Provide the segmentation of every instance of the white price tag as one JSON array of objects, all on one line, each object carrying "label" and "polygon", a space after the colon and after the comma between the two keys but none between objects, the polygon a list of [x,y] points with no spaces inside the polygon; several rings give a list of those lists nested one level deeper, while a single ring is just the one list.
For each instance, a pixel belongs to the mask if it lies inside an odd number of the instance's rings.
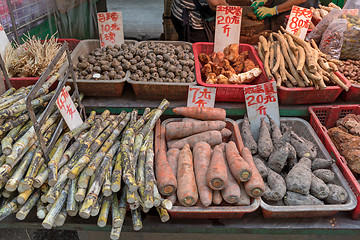
[{"label": "white price tag", "polygon": [[6,34],[2,25],[0,23],[0,53],[3,58],[5,53],[6,48],[10,43]]},{"label": "white price tag", "polygon": [[57,99],[56,104],[58,108],[66,123],[70,130],[72,130],[80,126],[83,122],[78,111],[77,110],[69,94],[64,87],[61,92],[58,98]]},{"label": "white price tag", "polygon": [[120,12],[107,12],[103,13],[98,13],[97,15],[98,19],[99,33],[100,43],[101,47],[112,46],[116,44],[120,46],[120,45],[124,43],[124,34],[123,30],[122,13]]},{"label": "white price tag", "polygon": [[96,74],[93,74],[93,78],[100,78],[102,76],[98,73],[94,73]]},{"label": "white price tag", "polygon": [[273,82],[269,82],[262,84],[260,84],[244,88],[244,91],[246,103],[247,113],[248,118],[251,124],[251,130],[255,140],[257,141],[259,132],[261,118],[264,117],[268,121],[267,115],[270,116],[280,127],[279,111],[277,94],[277,90],[275,81],[271,81]]},{"label": "white price tag", "polygon": [[188,92],[187,107],[214,107],[215,103],[216,88],[211,88],[196,86],[189,86]]},{"label": "white price tag", "polygon": [[310,9],[300,7],[296,6],[293,6],[290,15],[286,28],[286,30],[294,34],[296,34],[299,30],[300,28],[300,32],[299,36],[301,39],[305,39],[310,23],[313,13]]},{"label": "white price tag", "polygon": [[214,46],[214,52],[221,52],[226,47],[231,44],[239,44],[240,38],[241,23],[242,15],[242,8],[239,6],[217,6],[216,11],[215,33]]}]

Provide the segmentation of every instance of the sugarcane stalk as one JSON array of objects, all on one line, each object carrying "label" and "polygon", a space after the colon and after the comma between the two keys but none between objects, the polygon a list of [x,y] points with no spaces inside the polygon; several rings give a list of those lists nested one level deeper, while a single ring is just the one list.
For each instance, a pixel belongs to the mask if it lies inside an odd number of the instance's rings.
[{"label": "sugarcane stalk", "polygon": [[138,201],[136,198],[135,192],[131,192],[126,185],[126,193],[127,193],[126,195],[127,203],[132,204],[136,202],[134,201]]},{"label": "sugarcane stalk", "polygon": [[46,204],[41,201],[37,201],[37,214],[36,214],[39,219],[43,219],[45,218],[47,214],[47,210],[45,206],[45,205]]},{"label": "sugarcane stalk", "polygon": [[1,166],[5,163],[6,159],[6,155],[1,155],[0,158],[0,166]]},{"label": "sugarcane stalk", "polygon": [[75,201],[79,203],[83,201],[85,199],[86,193],[86,188],[84,188],[78,187],[78,188],[75,195]]},{"label": "sugarcane stalk", "polygon": [[142,223],[141,212],[139,208],[135,210],[131,210],[132,221],[133,225],[133,229],[136,231],[137,231],[141,230],[142,226]]},{"label": "sugarcane stalk", "polygon": [[4,99],[3,98],[11,95],[16,92],[16,90],[13,86],[12,88],[10,88],[6,91],[0,96],[0,99]]},{"label": "sugarcane stalk", "polygon": [[144,196],[145,186],[145,169],[146,155],[146,151],[148,147],[148,143],[150,138],[150,135],[147,135],[146,140],[145,138],[144,143],[142,146],[140,150],[138,161],[136,168],[136,180],[137,184],[139,187],[139,192],[140,196],[143,200]]},{"label": "sugarcane stalk", "polygon": [[33,193],[34,189],[32,186],[31,188],[19,194],[19,196],[17,198],[17,202],[21,205],[23,205],[28,199],[32,193]]},{"label": "sugarcane stalk", "polygon": [[70,186],[68,195],[66,205],[66,210],[70,217],[71,216],[76,216],[77,210],[77,203],[75,200],[75,196],[77,189],[77,185],[78,179],[75,179],[70,181]]},{"label": "sugarcane stalk", "polygon": [[[35,95],[35,97],[37,97],[47,93],[49,88],[51,87],[53,83],[57,80],[60,75],[59,73],[54,73],[41,87],[37,92]],[[68,92],[70,90],[69,88]]]},{"label": "sugarcane stalk", "polygon": [[15,197],[12,200],[3,205],[0,209],[0,221],[2,220],[11,214],[17,211],[18,209],[18,204]]},{"label": "sugarcane stalk", "polygon": [[68,178],[72,179],[76,178],[80,173],[89,163],[94,154],[98,151],[101,146],[106,140],[114,130],[121,120],[125,115],[126,114],[120,114],[114,121],[108,120],[108,119],[101,124],[100,132],[104,129],[105,129],[93,142],[87,141],[83,144],[86,144],[87,149],[85,153],[74,166],[70,171],[68,174]]},{"label": "sugarcane stalk", "polygon": [[68,214],[67,213],[65,205],[61,210],[60,213],[56,216],[55,220],[54,224],[55,222],[56,227],[63,226],[63,225],[65,222],[66,218]]},{"label": "sugarcane stalk", "polygon": [[117,227],[112,226],[110,234],[110,239],[115,240],[119,239],[120,238],[120,234],[122,229],[122,227],[115,228]]},{"label": "sugarcane stalk", "polygon": [[133,156],[132,147],[134,140],[134,132],[132,127],[131,127],[125,132],[124,139],[124,140],[121,145],[121,153],[123,160],[123,174],[122,176],[123,180],[128,187],[131,192],[135,192],[138,188],[135,177],[135,171],[133,163]]},{"label": "sugarcane stalk", "polygon": [[67,146],[72,138],[77,135],[89,128],[94,124],[94,121],[96,113],[95,111],[92,111],[90,115],[82,125],[72,131],[69,132],[65,134],[56,151],[51,159],[48,164],[49,168],[49,175],[51,176],[49,180],[56,180],[57,172],[59,164],[59,162],[65,151]]},{"label": "sugarcane stalk", "polygon": [[30,164],[35,153],[37,147],[34,144],[28,151],[17,168],[12,177],[10,178],[5,187],[5,189],[12,192],[16,190],[18,188],[20,181],[23,177],[27,170]]},{"label": "sugarcane stalk", "polygon": [[109,214],[112,201],[112,198],[110,197],[104,197],[101,209],[97,223],[98,226],[101,227],[105,227],[107,222],[108,216]]},{"label": "sugarcane stalk", "polygon": [[54,203],[61,193],[63,189],[66,185],[69,182],[67,178],[64,181],[62,178],[62,181],[58,181],[56,185],[55,186],[50,188],[46,196],[46,201],[49,203]]},{"label": "sugarcane stalk", "polygon": [[122,220],[120,214],[119,203],[118,199],[117,194],[114,194],[112,202],[111,211],[112,209],[112,227],[118,228],[119,227],[122,225]]},{"label": "sugarcane stalk", "polygon": [[11,154],[12,150],[12,144],[14,140],[14,139],[25,123],[21,123],[21,124],[14,128],[2,139],[1,144],[3,154],[7,156]]},{"label": "sugarcane stalk", "polygon": [[119,150],[115,159],[115,163],[114,168],[112,175],[112,177],[111,190],[115,193],[119,191],[120,191],[121,187],[122,169],[123,169],[122,166],[123,162],[122,159],[122,155],[121,150]]},{"label": "sugarcane stalk", "polygon": [[4,198],[10,198],[11,196],[12,192],[6,191],[8,190],[3,190],[2,195]]},{"label": "sugarcane stalk", "polygon": [[12,121],[6,122],[4,125],[0,126],[0,136],[4,136],[5,133],[14,128],[18,126],[23,124],[29,120],[29,114],[24,114]]},{"label": "sugarcane stalk", "polygon": [[[115,140],[120,134],[128,122],[130,118],[130,114],[127,114],[127,115],[123,117],[121,121],[117,126],[112,133],[108,138],[100,149],[92,159],[88,166],[87,166],[85,170],[86,172],[89,176],[93,175],[93,174],[99,165],[106,153],[110,148],[113,144]],[[126,112],[123,113],[126,114]]]},{"label": "sugarcane stalk", "polygon": [[42,226],[47,229],[51,229],[53,227],[56,216],[57,216],[63,207],[67,198],[68,193],[69,189],[69,182],[61,192],[60,196],[58,198],[54,203],[49,211],[49,212],[42,223]]},{"label": "sugarcane stalk", "polygon": [[43,203],[47,203],[46,199],[46,195],[50,188],[49,188],[48,184],[44,184],[43,187],[42,185],[40,189],[41,193],[40,199]]},{"label": "sugarcane stalk", "polygon": [[[36,190],[26,202],[19,210],[16,214],[16,218],[19,220],[24,220],[28,214],[35,205],[39,199],[40,197],[40,191],[38,190]],[[41,202],[40,200],[39,202]]]},{"label": "sugarcane stalk", "polygon": [[108,197],[112,195],[111,184],[111,178],[113,166],[112,165],[114,164],[110,164],[109,169],[106,173],[105,179],[102,189],[102,194],[106,197]]},{"label": "sugarcane stalk", "polygon": [[[45,171],[42,171],[40,170],[38,175],[34,178],[33,187],[38,188],[42,186],[46,181],[48,179],[49,173],[49,169],[47,168],[45,169],[43,170]],[[45,164],[42,165],[45,166]]]},{"label": "sugarcane stalk", "polygon": [[134,125],[134,129],[136,133],[145,123],[146,122],[150,119],[151,115],[152,115],[151,110],[150,108],[145,108],[143,115],[138,119]]},{"label": "sugarcane stalk", "polygon": [[49,212],[54,204],[52,202],[50,205],[49,203],[46,207],[47,211]]},{"label": "sugarcane stalk", "polygon": [[145,187],[143,197],[143,201],[146,208],[152,208],[154,205],[154,188],[156,184],[154,173],[154,167],[153,169],[154,163],[153,140],[153,133],[151,133],[148,144],[148,148],[146,150],[145,172],[145,184],[144,182]]},{"label": "sugarcane stalk", "polygon": [[[30,121],[28,121],[20,130],[18,133],[14,138],[13,142],[15,142],[19,140],[31,127],[32,126],[32,122]],[[12,152],[12,147],[11,150]]]},{"label": "sugarcane stalk", "polygon": [[160,194],[159,192],[156,184],[154,184],[154,200],[153,204],[156,208],[157,207],[161,205],[161,199],[162,199]]},{"label": "sugarcane stalk", "polygon": [[161,198],[161,207],[165,208],[167,210],[171,210],[173,206],[173,204],[169,199],[165,199]]},{"label": "sugarcane stalk", "polygon": [[167,222],[170,218],[170,217],[167,210],[164,207],[160,206],[156,208],[162,222]]},{"label": "sugarcane stalk", "polygon": [[[22,99],[26,98],[27,94],[31,91],[29,90],[27,90],[22,93],[14,96],[11,96],[5,100],[4,98],[4,100],[0,105],[0,110],[6,109],[7,108],[13,105],[14,104],[16,104],[16,102]],[[0,115],[1,118],[5,118],[6,117],[1,117]]]},{"label": "sugarcane stalk", "polygon": [[91,211],[90,215],[93,216],[97,216],[99,214],[102,204],[104,196],[102,195],[100,195],[97,200],[97,201],[95,205],[91,210]]},{"label": "sugarcane stalk", "polygon": [[92,177],[88,175],[87,175],[85,171],[86,170],[82,171],[79,177],[78,183],[77,183],[79,187],[87,189],[86,188],[88,187],[90,178]]}]

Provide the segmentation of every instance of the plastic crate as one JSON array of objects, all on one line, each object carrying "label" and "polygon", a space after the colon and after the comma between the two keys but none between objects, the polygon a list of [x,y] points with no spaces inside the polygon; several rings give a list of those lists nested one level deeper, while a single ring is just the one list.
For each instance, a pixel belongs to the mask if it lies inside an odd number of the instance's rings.
[{"label": "plastic crate", "polygon": [[[240,218],[246,213],[253,212],[259,208],[260,202],[260,198],[251,199],[251,205],[247,206],[226,205],[203,207],[198,199],[198,202],[195,206],[185,207],[176,202],[172,208],[172,209],[168,211],[172,218]],[[155,128],[155,158],[159,150],[165,148],[166,152],[165,133],[165,128],[166,124],[172,122],[181,121],[183,118],[170,118],[162,122],[158,121]],[[230,140],[234,141],[239,149],[243,148],[243,144],[240,133],[239,129],[235,121],[227,118],[226,121],[226,127],[231,130],[233,134]]]},{"label": "plastic crate", "polygon": [[343,91],[341,94],[341,98],[347,102],[360,102],[360,86],[359,84],[355,85],[356,84],[351,84],[351,88],[350,86],[349,91]]},{"label": "plastic crate", "polygon": [[360,114],[360,105],[334,105],[330,106],[315,106],[309,107],[310,117],[310,123],[321,140],[333,158],[337,160],[336,162],[357,198],[358,203],[355,209],[352,211],[351,216],[354,219],[360,219],[360,185],[356,179],[354,175],[349,168],[345,159],[338,151],[327,133],[327,129],[336,126],[336,121],[340,118],[344,117],[348,114]]},{"label": "plastic crate", "polygon": [[[19,89],[19,88],[28,86],[33,85],[38,81],[39,77],[23,77],[25,78],[17,77],[12,77],[14,78],[9,78],[11,83],[14,88]],[[81,40],[73,39],[57,39],[57,42],[62,43],[67,42],[70,51],[73,51],[80,41]],[[57,85],[57,81],[51,86],[50,90],[54,90],[55,89]],[[6,82],[4,80],[5,84],[6,85]],[[5,87],[7,87],[8,90],[8,86]]]},{"label": "plastic crate", "polygon": [[268,78],[266,77],[262,62],[258,56],[256,51],[254,47],[250,45],[246,44],[239,44],[239,52],[248,51],[249,54],[248,57],[250,59],[257,65],[262,69],[261,75],[254,80],[251,84],[241,84],[237,85],[233,84],[207,84],[205,80],[202,79],[201,72],[202,65],[198,59],[199,54],[202,53],[210,54],[213,53],[214,43],[197,42],[193,44],[193,48],[195,64],[196,78],[198,84],[202,86],[209,87],[216,87],[216,101],[237,102],[245,102],[244,91],[245,87],[251,86],[267,82],[269,82]]},{"label": "plastic crate", "polygon": [[[341,93],[344,90],[338,86],[329,86],[323,90],[316,90],[315,87],[295,88],[288,88],[282,86],[278,88],[278,98],[280,103],[285,105],[300,104],[328,103],[334,102]],[[351,82],[338,71],[335,73],[343,83],[350,88]]]},{"label": "plastic crate", "polygon": [[[169,100],[186,100],[188,95],[188,90],[189,86],[192,86],[196,84],[196,82],[188,83],[177,83],[155,82],[133,81],[128,76],[127,82],[131,84],[137,98],[151,100],[161,100],[165,98]],[[183,45],[185,44],[191,47],[191,43],[180,41],[142,41],[137,44],[137,46],[141,46],[143,44],[151,42],[167,44],[179,45]],[[130,73],[128,70],[129,75],[130,77]]]}]

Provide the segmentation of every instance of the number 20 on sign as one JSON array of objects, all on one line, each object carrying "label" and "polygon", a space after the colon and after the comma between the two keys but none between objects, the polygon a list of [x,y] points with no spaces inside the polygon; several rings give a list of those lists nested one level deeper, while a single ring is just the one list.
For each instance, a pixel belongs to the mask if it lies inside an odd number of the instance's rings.
[{"label": "number 20 on sign", "polygon": [[260,121],[263,116],[266,120],[269,115],[279,126],[279,113],[278,104],[276,83],[273,81],[244,88],[245,99],[246,101],[247,115],[251,124],[252,133],[255,139],[257,139],[260,125]]}]

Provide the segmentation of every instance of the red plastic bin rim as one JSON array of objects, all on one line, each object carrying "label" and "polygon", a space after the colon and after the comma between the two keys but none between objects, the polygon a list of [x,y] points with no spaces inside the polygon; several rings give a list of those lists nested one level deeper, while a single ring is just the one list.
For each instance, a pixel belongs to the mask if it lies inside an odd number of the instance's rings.
[{"label": "red plastic bin rim", "polygon": [[[327,86],[326,89],[320,90],[316,90],[315,87],[296,87],[290,88],[282,86],[281,86],[277,88],[282,91],[295,91],[297,92],[302,91],[300,92],[309,91],[315,91],[337,90],[342,89],[338,86]],[[335,73],[346,86],[350,88],[352,85],[352,84],[341,72],[337,71]],[[359,86],[360,88],[360,85]]]},{"label": "red plastic bin rim", "polygon": [[[232,88],[242,88],[252,86],[252,84],[238,84],[240,85],[232,84],[209,84],[203,81],[201,76],[197,77],[196,76],[196,81],[201,85],[207,87],[213,87]],[[203,42],[195,42],[197,43],[193,43],[193,51],[194,53],[195,69],[198,63],[199,65],[200,63],[196,58],[200,53],[197,48],[199,46],[213,46],[214,44],[215,43]],[[258,56],[256,52],[256,50],[252,45],[240,43],[239,46],[248,47],[249,47],[254,54],[254,58],[255,58],[257,63],[259,63],[259,66],[262,71],[262,74],[265,74],[265,70],[264,70],[262,61],[261,60]],[[270,80],[264,75],[266,79],[270,82],[274,81],[275,80]]]}]

